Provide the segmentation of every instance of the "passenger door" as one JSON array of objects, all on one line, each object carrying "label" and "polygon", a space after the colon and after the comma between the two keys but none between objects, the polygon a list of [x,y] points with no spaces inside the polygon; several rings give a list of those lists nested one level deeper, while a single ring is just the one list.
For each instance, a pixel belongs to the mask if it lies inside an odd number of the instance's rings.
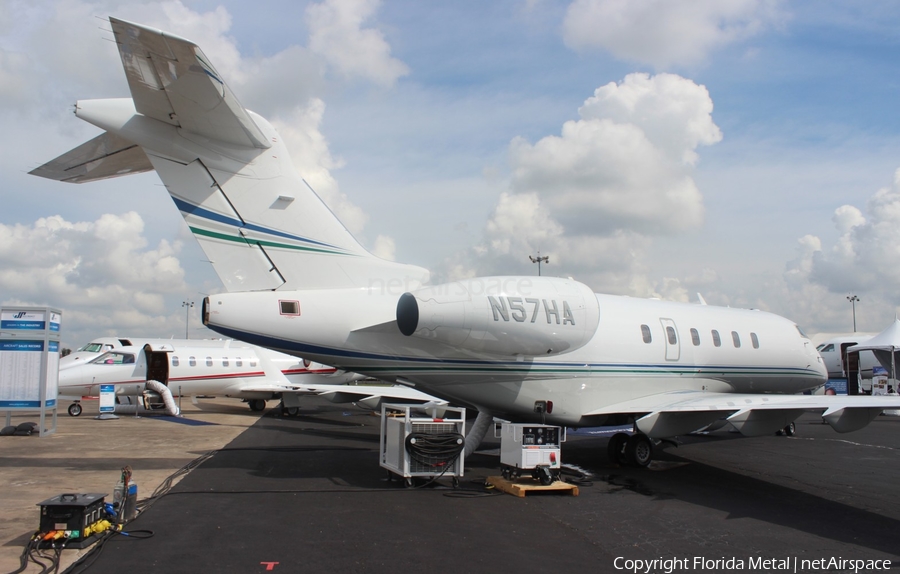
[{"label": "passenger door", "polygon": [[666,349],[665,357],[667,361],[677,361],[680,357],[680,342],[674,321],[670,319],[661,318],[660,322],[662,326]]}]

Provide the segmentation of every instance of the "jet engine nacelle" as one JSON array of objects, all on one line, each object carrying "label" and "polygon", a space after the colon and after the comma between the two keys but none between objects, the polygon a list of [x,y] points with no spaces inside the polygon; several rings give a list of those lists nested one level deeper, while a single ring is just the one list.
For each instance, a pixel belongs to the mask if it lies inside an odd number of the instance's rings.
[{"label": "jet engine nacelle", "polygon": [[539,277],[486,277],[455,282],[404,293],[397,304],[397,323],[403,335],[433,340],[475,352],[507,356],[543,356],[560,354],[580,348],[589,341],[597,329],[600,313],[598,299],[588,286],[570,279]]}]

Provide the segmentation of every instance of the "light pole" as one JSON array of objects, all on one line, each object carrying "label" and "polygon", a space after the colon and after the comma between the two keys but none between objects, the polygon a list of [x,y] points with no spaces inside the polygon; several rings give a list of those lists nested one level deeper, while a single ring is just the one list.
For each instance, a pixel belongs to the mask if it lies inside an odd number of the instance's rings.
[{"label": "light pole", "polygon": [[185,339],[189,339],[188,331],[189,315],[189,311],[194,305],[194,301],[183,301],[182,306],[185,308],[186,316]]},{"label": "light pole", "polygon": [[541,262],[549,263],[549,256],[540,256],[540,252],[539,249],[536,257],[529,255],[529,259],[530,259],[532,263],[538,263],[539,276],[541,276]]},{"label": "light pole", "polygon": [[847,300],[851,302],[852,307],[853,319],[853,332],[855,333],[857,329],[856,324],[855,303],[860,300],[855,294],[851,296],[846,296]]}]

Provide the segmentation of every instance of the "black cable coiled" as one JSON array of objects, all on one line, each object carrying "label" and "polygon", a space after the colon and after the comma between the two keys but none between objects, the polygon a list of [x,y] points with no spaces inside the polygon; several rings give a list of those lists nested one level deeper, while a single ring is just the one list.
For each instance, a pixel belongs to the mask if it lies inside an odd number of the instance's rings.
[{"label": "black cable coiled", "polygon": [[412,459],[425,466],[432,467],[444,467],[456,460],[465,447],[465,439],[460,433],[437,433],[433,434],[427,433],[415,432],[408,435],[405,442],[406,449]]}]

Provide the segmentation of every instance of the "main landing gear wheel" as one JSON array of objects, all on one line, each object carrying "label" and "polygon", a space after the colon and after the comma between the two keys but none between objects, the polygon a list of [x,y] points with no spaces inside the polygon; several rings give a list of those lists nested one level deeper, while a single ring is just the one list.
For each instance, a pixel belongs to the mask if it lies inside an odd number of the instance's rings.
[{"label": "main landing gear wheel", "polygon": [[628,466],[647,467],[652,459],[653,444],[646,435],[640,433],[632,435],[625,433],[616,433],[610,439],[608,446],[608,455],[610,462],[614,462],[622,466]]},{"label": "main landing gear wheel", "polygon": [[266,407],[266,401],[261,399],[256,399],[254,400],[249,400],[248,403],[249,406],[252,411],[263,411]]},{"label": "main landing gear wheel", "polygon": [[77,417],[81,415],[83,410],[81,405],[77,402],[71,404],[68,408],[68,414],[73,417]]},{"label": "main landing gear wheel", "polygon": [[791,423],[782,429],[776,431],[776,436],[793,436],[796,432],[796,427],[795,422],[791,422]]},{"label": "main landing gear wheel", "polygon": [[635,434],[628,438],[625,448],[625,455],[627,460],[630,465],[640,467],[647,467],[652,459],[652,451],[653,445],[649,438],[643,434]]}]

